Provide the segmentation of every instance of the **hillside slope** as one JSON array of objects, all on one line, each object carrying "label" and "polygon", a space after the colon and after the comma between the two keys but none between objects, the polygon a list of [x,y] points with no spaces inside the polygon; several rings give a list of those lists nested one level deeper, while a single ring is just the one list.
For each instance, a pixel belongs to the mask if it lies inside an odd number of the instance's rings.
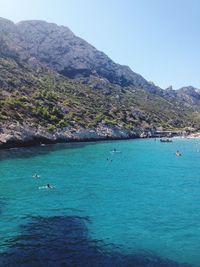
[{"label": "hillside slope", "polygon": [[[168,98],[163,97],[163,91],[133,72],[128,68],[114,63],[106,56],[81,39],[74,36],[69,29],[44,22],[31,21],[16,24],[1,18],[0,23],[0,147],[9,147],[36,143],[81,140],[90,140],[138,137],[144,134],[153,135],[156,127],[162,127],[166,129],[180,129],[191,126],[199,129],[199,114],[190,106],[186,107],[177,97]],[[34,32],[32,23],[37,28],[37,32],[42,31],[41,36],[37,37]],[[60,50],[58,40],[63,33],[63,39],[60,43]],[[70,44],[68,50],[62,50],[66,44]],[[70,67],[73,71],[74,75],[69,74]]]}]

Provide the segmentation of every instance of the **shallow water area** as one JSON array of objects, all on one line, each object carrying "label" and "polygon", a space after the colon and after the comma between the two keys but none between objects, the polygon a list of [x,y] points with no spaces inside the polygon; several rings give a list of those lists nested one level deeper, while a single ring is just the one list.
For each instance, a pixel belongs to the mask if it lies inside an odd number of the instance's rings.
[{"label": "shallow water area", "polygon": [[[200,266],[200,167],[200,140],[176,139],[171,143],[163,143],[153,139],[82,143],[50,145],[40,147],[24,148],[0,151],[0,248],[1,254],[0,258],[1,266],[75,266],[180,266],[184,263],[195,267]],[[176,150],[181,151],[182,157],[176,157]],[[40,175],[39,179],[33,178],[34,174]],[[47,188],[47,184],[51,184],[54,188]]]}]

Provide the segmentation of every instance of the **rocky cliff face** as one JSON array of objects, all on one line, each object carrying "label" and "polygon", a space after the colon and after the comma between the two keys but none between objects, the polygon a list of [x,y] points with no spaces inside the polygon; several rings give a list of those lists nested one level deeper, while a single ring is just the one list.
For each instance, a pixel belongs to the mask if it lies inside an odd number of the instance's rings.
[{"label": "rocky cliff face", "polygon": [[[48,23],[44,21],[39,21],[35,20],[29,21],[23,21],[15,24],[11,21],[1,18],[0,19],[0,32],[6,39],[3,44],[2,39],[0,50],[6,53],[12,53],[13,56],[31,61],[31,64],[41,63],[61,74],[70,78],[77,79],[82,82],[89,85],[95,89],[105,89],[104,84],[112,83],[124,87],[132,85],[138,88],[141,88],[151,93],[159,95],[166,98],[176,98],[180,101],[189,106],[194,104],[196,106],[199,102],[199,93],[197,89],[191,86],[185,87],[175,91],[171,86],[164,91],[153,83],[146,80],[140,75],[134,72],[127,66],[123,66],[114,62],[106,55],[82,39],[78,37],[68,28],[63,26],[59,26],[53,23]],[[94,82],[94,76],[96,79]]]},{"label": "rocky cliff face", "polygon": [[173,89],[170,85],[170,87],[162,91],[163,96],[167,99],[172,99],[176,100],[180,102],[184,105],[195,109],[199,111],[200,109],[200,89],[198,89],[192,86],[186,86],[181,88],[177,90],[173,90]]},{"label": "rocky cliff face", "polygon": [[121,139],[136,138],[143,137],[141,138],[154,136],[155,129],[144,130],[140,128],[136,128],[131,130],[121,128],[117,126],[110,126],[100,125],[96,128],[91,129],[79,128],[78,130],[71,127],[66,127],[62,129],[58,129],[53,132],[48,132],[45,127],[37,126],[32,126],[25,124],[12,123],[0,128],[0,148],[8,148],[25,146],[36,145],[52,144],[62,142],[87,141],[93,141],[111,139],[109,140]]},{"label": "rocky cliff face", "polygon": [[115,63],[107,56],[82,39],[76,36],[66,27],[42,21],[25,21],[15,24],[7,20],[1,19],[0,22],[0,28],[15,44],[18,52],[21,58],[25,58],[34,57],[47,66],[56,71],[68,77],[73,78],[88,77],[91,75],[98,76],[106,79],[110,82],[122,86],[134,85],[135,86],[144,88],[150,91],[156,91],[158,88],[153,84],[148,82],[140,75],[134,72],[127,66],[123,66]]},{"label": "rocky cliff face", "polygon": [[200,89],[195,88],[192,86],[186,86],[188,87],[183,87],[178,90],[177,91],[177,97],[183,101],[184,102],[191,106],[195,106],[198,110],[200,107]]}]

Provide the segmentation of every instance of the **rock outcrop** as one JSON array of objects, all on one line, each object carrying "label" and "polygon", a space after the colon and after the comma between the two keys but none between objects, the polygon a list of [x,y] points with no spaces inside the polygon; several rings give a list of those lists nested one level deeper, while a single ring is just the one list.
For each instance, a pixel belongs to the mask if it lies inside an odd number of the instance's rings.
[{"label": "rock outcrop", "polygon": [[163,96],[167,99],[173,99],[177,100],[183,104],[184,105],[195,109],[199,111],[200,109],[200,89],[198,89],[192,86],[186,86],[181,88],[177,90],[173,90],[173,89],[170,85],[170,87],[164,90],[163,91]]},{"label": "rock outcrop", "polygon": [[109,140],[120,139],[124,139],[146,137],[150,137],[154,136],[155,129],[148,129],[136,128],[133,130],[122,129],[122,128],[115,126],[110,126],[100,125],[96,128],[87,129],[83,128],[75,129],[71,127],[66,127],[62,129],[57,129],[53,131],[49,131],[44,127],[32,125],[21,124],[15,123],[4,125],[0,126],[0,149],[5,148],[19,147],[23,146],[38,145],[49,144],[63,142],[86,141]]}]

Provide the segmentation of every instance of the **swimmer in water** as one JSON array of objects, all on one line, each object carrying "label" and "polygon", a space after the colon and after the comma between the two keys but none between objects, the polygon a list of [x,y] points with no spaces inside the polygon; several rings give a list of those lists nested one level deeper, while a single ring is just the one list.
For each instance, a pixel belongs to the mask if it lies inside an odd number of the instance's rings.
[{"label": "swimmer in water", "polygon": [[178,150],[176,152],[176,156],[182,156],[181,152]]},{"label": "swimmer in water", "polygon": [[33,176],[33,178],[37,179],[40,178],[40,175],[39,175],[35,173]]},{"label": "swimmer in water", "polygon": [[110,153],[114,153],[119,152],[119,150],[118,152],[116,148],[114,148],[114,149],[110,151]]},{"label": "swimmer in water", "polygon": [[45,184],[47,185],[39,186],[38,189],[53,189],[55,187],[49,184]]}]

